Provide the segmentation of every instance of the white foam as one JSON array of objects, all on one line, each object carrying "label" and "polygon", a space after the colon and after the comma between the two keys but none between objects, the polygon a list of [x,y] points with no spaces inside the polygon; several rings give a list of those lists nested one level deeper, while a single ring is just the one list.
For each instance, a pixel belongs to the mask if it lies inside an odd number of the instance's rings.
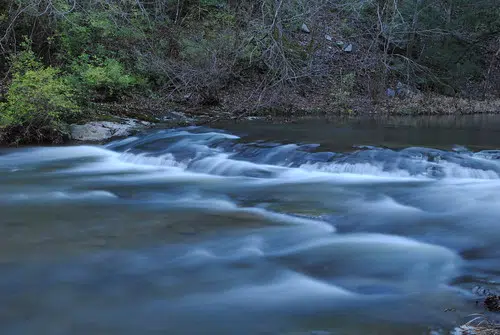
[{"label": "white foam", "polygon": [[135,154],[127,152],[123,153],[117,157],[119,161],[140,165],[152,166],[157,167],[175,167],[186,168],[186,164],[181,163],[176,161],[174,156],[169,153],[162,155],[156,156],[152,156],[145,154]]},{"label": "white foam", "polygon": [[187,253],[178,258],[173,261],[178,262],[184,266],[188,265],[193,266],[204,264],[211,262],[219,258],[212,252],[206,249],[202,248],[197,248],[187,252]]},{"label": "white foam", "polygon": [[447,178],[468,179],[500,179],[498,173],[492,170],[487,170],[470,168],[461,166],[457,164],[448,162],[443,162],[439,165],[443,166],[445,174]]},{"label": "white foam", "polygon": [[205,264],[208,262],[230,262],[250,258],[261,258],[265,256],[265,252],[264,252],[261,239],[257,239],[249,240],[247,237],[238,241],[240,245],[228,249],[227,246],[205,247],[199,247],[189,251],[174,261],[179,261],[183,265],[187,264],[192,265],[201,264]]},{"label": "white foam", "polygon": [[96,191],[76,192],[56,191],[48,192],[37,192],[23,193],[4,195],[0,196],[0,200],[3,202],[39,202],[41,203],[46,202],[59,201],[70,200],[68,201],[77,200],[93,200],[114,199],[118,197],[111,192],[99,190],[95,190]]},{"label": "white foam", "polygon": [[[284,255],[314,248],[327,246],[337,248],[354,246],[353,250],[357,250],[365,252],[368,250],[380,251],[389,250],[397,250],[414,251],[432,254],[437,253],[445,255],[447,257],[454,258],[457,256],[450,250],[443,247],[416,241],[405,237],[381,234],[367,233],[351,234],[335,235],[314,240],[294,248],[277,253],[277,255]],[[354,247],[356,245],[362,246],[360,249]]]},{"label": "white foam", "polygon": [[219,154],[217,155],[208,157],[197,161],[191,164],[190,168],[196,171],[210,174],[230,176],[241,176],[247,174],[252,174],[254,175],[260,173],[268,176],[274,173],[277,173],[285,170],[285,168],[269,165],[259,164],[251,162],[231,159],[229,154]]},{"label": "white foam", "polygon": [[391,197],[387,196],[382,196],[374,200],[369,200],[362,197],[350,200],[346,200],[343,206],[344,210],[351,215],[356,215],[363,218],[370,218],[367,220],[363,220],[363,224],[368,227],[380,224],[387,225],[409,226],[408,230],[412,229],[411,225],[416,223],[418,220],[429,216],[429,213],[418,207],[410,205],[401,204]]},{"label": "white foam", "polygon": [[[301,165],[301,168],[310,171],[317,171],[326,172],[334,174],[349,174],[373,176],[390,177],[394,178],[399,177],[425,178],[429,177],[427,170],[419,174],[413,175],[408,171],[400,169],[385,170],[381,163],[338,163],[334,162],[332,163],[308,163]],[[452,162],[442,161],[438,163],[429,163],[426,161],[415,159],[415,163],[424,163],[436,168],[442,168],[444,178],[467,179],[500,179],[499,175],[496,171],[489,169],[481,169],[466,167],[460,165]],[[480,159],[475,160],[480,161]]]},{"label": "white foam", "polygon": [[424,178],[395,176],[390,174],[380,175],[359,174],[351,173],[331,173],[322,171],[303,169],[304,168],[287,169],[282,173],[280,175],[281,180],[285,182],[300,183],[333,183],[337,185],[368,184],[375,184],[419,182],[419,183],[428,181],[430,179]]},{"label": "white foam", "polygon": [[448,281],[456,274],[461,262],[460,257],[450,249],[440,246],[416,241],[408,238],[382,234],[355,234],[341,235],[337,234],[308,241],[269,255],[273,257],[292,259],[295,264],[304,264],[304,266],[316,266],[329,265],[335,273],[341,272],[354,277],[383,279],[402,289],[419,290],[433,288]]},{"label": "white foam", "polygon": [[176,161],[172,154],[168,154],[157,156],[149,156],[145,154],[134,154],[127,152],[119,154],[105,157],[98,162],[84,163],[68,169],[60,170],[56,173],[85,173],[96,174],[107,173],[130,172],[151,172],[168,170],[175,167],[179,172],[185,168],[185,164]]},{"label": "white foam", "polygon": [[306,163],[301,166],[303,169],[311,171],[319,171],[331,173],[342,174],[371,175],[369,176],[397,177],[410,177],[409,171],[402,170],[384,171],[382,167],[375,165],[371,163],[358,163],[354,164],[348,163]]},{"label": "white foam", "polygon": [[328,305],[330,309],[334,305],[340,306],[347,301],[351,302],[355,299],[361,297],[354,293],[337,286],[320,281],[294,272],[288,272],[283,274],[274,280],[264,283],[241,286],[226,290],[222,292],[203,294],[198,294],[186,297],[183,301],[184,304],[199,304],[200,300],[207,304],[212,304],[222,306],[241,306],[254,307],[260,310],[287,308],[287,310],[294,309],[310,309],[311,306],[317,307],[321,305]]},{"label": "white foam", "polygon": [[315,298],[327,298],[331,297],[340,298],[338,297],[352,298],[355,294],[339,287],[302,275],[295,273],[290,273],[274,282],[264,285],[257,285],[252,287],[240,288],[226,292],[225,296],[233,295],[233,298],[245,298],[252,297],[252,302],[256,303],[281,304],[294,301],[298,302]]},{"label": "white foam", "polygon": [[115,157],[119,155],[118,153],[102,148],[94,146],[70,146],[66,147],[48,147],[22,150],[2,156],[0,163],[10,163],[25,164],[29,163],[34,164],[51,161],[72,159],[77,158],[102,157]]},{"label": "white foam", "polygon": [[112,149],[112,148],[119,147],[119,146],[131,143],[140,139],[140,138],[135,136],[131,136],[120,140],[114,141],[105,145],[104,146],[104,147]]},{"label": "white foam", "polygon": [[228,200],[220,199],[204,199],[196,196],[186,197],[180,199],[167,201],[160,201],[160,203],[167,204],[170,209],[176,207],[186,209],[201,209],[208,212],[232,214],[233,215],[240,215],[244,218],[250,218],[253,216],[258,219],[268,220],[272,222],[312,227],[318,228],[325,232],[334,232],[335,228],[331,225],[322,221],[269,211],[262,208],[250,207],[238,207],[235,203]]},{"label": "white foam", "polygon": [[240,137],[235,135],[226,133],[218,132],[208,132],[194,133],[186,131],[177,131],[175,132],[169,132],[171,133],[164,132],[164,137],[172,138],[179,137],[185,137],[189,138],[194,139],[200,138],[205,141],[211,139],[211,138],[222,139],[239,139]]}]

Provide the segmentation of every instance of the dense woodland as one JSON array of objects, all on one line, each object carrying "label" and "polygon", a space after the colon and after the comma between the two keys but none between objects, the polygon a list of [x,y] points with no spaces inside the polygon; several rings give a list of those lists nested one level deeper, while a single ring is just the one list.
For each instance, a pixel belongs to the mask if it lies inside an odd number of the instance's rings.
[{"label": "dense woodland", "polygon": [[351,113],[410,98],[397,112],[412,114],[411,97],[430,94],[477,101],[491,101],[500,98],[500,4],[498,0],[166,0],[0,0],[0,123],[4,141],[17,142],[49,141],[61,138],[66,124],[102,117],[101,111],[107,108],[114,113],[143,113],[178,107],[192,113],[230,114],[239,116],[300,110],[342,113]]}]

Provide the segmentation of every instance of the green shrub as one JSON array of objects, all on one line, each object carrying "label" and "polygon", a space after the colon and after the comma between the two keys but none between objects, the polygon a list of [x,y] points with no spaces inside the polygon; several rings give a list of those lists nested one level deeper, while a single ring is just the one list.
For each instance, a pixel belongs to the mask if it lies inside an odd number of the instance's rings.
[{"label": "green shrub", "polygon": [[78,60],[73,63],[72,70],[73,74],[71,78],[74,86],[79,87],[80,92],[85,99],[90,96],[95,92],[100,94],[102,99],[116,99],[125,94],[127,90],[136,85],[142,83],[140,79],[126,72],[124,66],[118,61],[112,58],[98,59],[92,59],[89,55],[83,54]]},{"label": "green shrub", "polygon": [[65,123],[74,120],[78,117],[80,110],[74,98],[74,91],[65,78],[61,76],[59,70],[52,67],[44,67],[36,58],[29,46],[12,59],[13,76],[6,95],[6,101],[0,105],[0,125],[4,134],[2,140],[12,142],[32,142],[51,141],[56,137],[60,137]]}]

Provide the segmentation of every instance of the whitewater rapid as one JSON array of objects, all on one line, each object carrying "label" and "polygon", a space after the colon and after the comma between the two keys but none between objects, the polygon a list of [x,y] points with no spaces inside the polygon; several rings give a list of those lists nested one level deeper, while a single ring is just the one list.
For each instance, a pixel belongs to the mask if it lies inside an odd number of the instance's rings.
[{"label": "whitewater rapid", "polygon": [[[364,146],[349,152],[325,152],[320,145],[249,142],[233,134],[199,127],[158,131],[98,146],[45,147],[3,150],[0,154],[0,198],[2,245],[0,260],[6,264],[0,284],[0,294],[5,303],[19,303],[38,317],[23,325],[15,315],[5,319],[3,324],[12,334],[38,327],[47,332],[52,328],[41,321],[57,309],[68,319],[84,326],[91,318],[95,324],[81,329],[127,333],[161,330],[188,334],[234,333],[237,326],[222,325],[220,320],[230,318],[248,323],[252,318],[278,320],[270,329],[283,329],[291,316],[302,330],[314,318],[322,328],[328,315],[338,321],[342,311],[355,310],[376,320],[396,318],[410,322],[412,312],[416,323],[430,317],[446,325],[448,316],[434,315],[446,304],[462,304],[471,285],[500,280],[500,274],[490,266],[499,253],[500,150],[474,152],[458,147],[448,151],[415,147],[398,150]],[[257,333],[262,325],[248,326],[242,333]],[[403,315],[388,306],[398,306],[410,313]],[[419,311],[417,300],[432,312]],[[20,289],[32,295],[19,298]],[[169,323],[161,315],[169,315]]]}]

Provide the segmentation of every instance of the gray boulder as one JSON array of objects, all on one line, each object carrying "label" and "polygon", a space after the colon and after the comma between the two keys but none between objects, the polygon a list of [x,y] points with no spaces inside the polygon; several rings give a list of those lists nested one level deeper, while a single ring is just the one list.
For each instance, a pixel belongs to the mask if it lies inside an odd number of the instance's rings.
[{"label": "gray boulder", "polygon": [[100,121],[91,122],[81,125],[74,124],[70,126],[70,134],[72,140],[83,141],[96,142],[108,140],[117,137],[124,137],[132,135],[135,132],[151,126],[151,123],[127,118],[118,120],[118,122]]},{"label": "gray boulder", "polygon": [[163,122],[171,122],[186,123],[190,123],[194,122],[194,119],[187,116],[184,113],[176,111],[170,111],[158,119]]},{"label": "gray boulder", "polygon": [[401,97],[406,97],[411,95],[412,94],[412,90],[410,86],[402,83],[403,82],[398,82],[396,86],[396,94]]},{"label": "gray boulder", "polygon": [[310,33],[310,31],[308,27],[304,22],[301,27],[301,31],[305,33]]},{"label": "gray boulder", "polygon": [[386,90],[386,94],[387,96],[392,98],[395,97],[396,93],[394,89],[390,88],[387,88]]},{"label": "gray boulder", "polygon": [[353,51],[353,46],[352,44],[348,44],[344,49],[344,51],[349,53]]}]

